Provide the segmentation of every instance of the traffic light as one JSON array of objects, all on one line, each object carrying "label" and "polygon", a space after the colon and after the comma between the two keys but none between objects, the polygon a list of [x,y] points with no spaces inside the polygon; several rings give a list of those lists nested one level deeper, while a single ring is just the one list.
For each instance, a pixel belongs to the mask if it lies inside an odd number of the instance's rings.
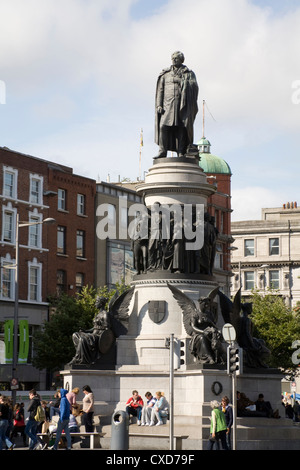
[{"label": "traffic light", "polygon": [[230,374],[240,371],[241,364],[240,363],[240,351],[238,347],[234,347],[230,346],[227,349],[227,373]]},{"label": "traffic light", "polygon": [[180,365],[186,364],[185,363],[185,343],[184,341],[180,341]]},{"label": "traffic light", "polygon": [[186,364],[186,344],[184,340],[179,340],[181,339],[176,338],[174,350],[174,369],[178,369],[185,364]]}]

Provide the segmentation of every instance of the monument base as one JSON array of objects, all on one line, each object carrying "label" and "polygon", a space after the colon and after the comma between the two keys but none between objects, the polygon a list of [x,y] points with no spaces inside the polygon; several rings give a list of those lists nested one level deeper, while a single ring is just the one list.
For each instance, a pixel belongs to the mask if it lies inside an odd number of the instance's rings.
[{"label": "monument base", "polygon": [[[187,439],[182,440],[182,448],[188,450],[199,450],[206,448],[209,435],[211,410],[210,405],[211,400],[221,401],[222,396],[227,395],[232,403],[231,384],[231,377],[223,370],[207,367],[188,370],[174,370],[174,434],[187,435]],[[61,372],[64,378],[64,387],[71,389],[78,386],[81,390],[84,385],[89,385],[93,391],[95,398],[95,415],[100,415],[101,426],[106,427],[106,440],[101,443],[102,447],[109,448],[109,427],[113,413],[118,410],[125,410],[128,398],[132,395],[132,391],[136,389],[145,401],[145,392],[150,391],[153,395],[158,391],[163,392],[168,400],[170,393],[170,375],[167,367],[163,370],[155,370],[149,366],[134,365],[128,366],[124,365],[115,370],[65,370]],[[282,416],[281,391],[281,374],[274,370],[269,370],[268,374],[263,371],[258,371],[237,376],[237,390],[243,392],[254,402],[257,398],[259,393],[263,393],[266,400],[270,401],[273,409],[278,409]],[[141,432],[141,438],[145,428],[137,427],[132,424],[128,430],[136,428],[134,432]],[[281,420],[268,419],[267,424],[274,426],[275,420],[279,425]],[[164,435],[168,436],[169,426],[161,426]],[[154,444],[151,439],[147,448],[151,449]],[[246,443],[240,442],[239,446],[246,446]],[[246,418],[256,420],[265,418]],[[247,447],[250,445],[247,439]]]}]

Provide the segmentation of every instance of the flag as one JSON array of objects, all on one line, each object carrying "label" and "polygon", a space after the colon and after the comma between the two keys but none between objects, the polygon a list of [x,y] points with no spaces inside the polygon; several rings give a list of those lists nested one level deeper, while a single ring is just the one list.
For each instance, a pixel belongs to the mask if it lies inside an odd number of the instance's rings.
[{"label": "flag", "polygon": [[140,141],[140,145],[142,148],[143,144],[143,129],[141,129]]},{"label": "flag", "polygon": [[14,320],[7,320],[4,325],[4,329],[5,349],[5,360],[6,364],[12,364],[13,360],[13,336]]},{"label": "flag", "polygon": [[26,320],[21,319],[19,322],[19,348],[18,363],[27,363],[28,354],[29,350],[29,334],[28,321]]}]

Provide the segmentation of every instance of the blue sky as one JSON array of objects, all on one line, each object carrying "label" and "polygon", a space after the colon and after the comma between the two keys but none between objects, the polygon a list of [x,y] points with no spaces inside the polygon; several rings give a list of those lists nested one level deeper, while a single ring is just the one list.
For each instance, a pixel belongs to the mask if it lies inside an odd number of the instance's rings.
[{"label": "blue sky", "polygon": [[0,0],[0,145],[28,154],[73,167],[74,172],[99,180],[117,181],[118,177],[135,180],[139,175],[140,132],[143,128],[142,174],[149,169],[158,150],[154,140],[154,96],[157,77],[161,70],[170,64],[170,56],[176,49],[184,52],[187,66],[195,71],[199,85],[199,111],[195,124],[195,143],[202,137],[202,100],[206,101],[205,134],[212,144],[211,152],[228,161],[232,171],[232,194],[233,220],[260,218],[261,207],[278,207],[289,201],[300,201],[299,188],[300,161],[299,140],[300,106],[300,66],[299,54],[300,34],[300,0],[118,0],[60,0]]}]

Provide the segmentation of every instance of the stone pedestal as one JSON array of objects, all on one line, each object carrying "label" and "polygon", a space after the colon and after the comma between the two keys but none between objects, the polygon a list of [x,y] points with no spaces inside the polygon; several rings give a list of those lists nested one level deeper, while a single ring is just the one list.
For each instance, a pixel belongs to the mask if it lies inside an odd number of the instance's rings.
[{"label": "stone pedestal", "polygon": [[[199,295],[208,295],[217,285],[212,276],[173,274],[166,271],[156,272],[155,273],[136,276],[132,283],[135,287],[135,296],[129,323],[128,335],[118,338],[117,359],[117,367],[135,365],[147,366],[154,370],[162,370],[169,366],[169,353],[164,341],[173,333],[177,341],[175,345],[175,364],[179,357],[179,341],[188,339],[183,324],[183,316],[181,308],[173,296],[168,284],[174,285],[194,301],[197,306]],[[189,355],[185,360],[185,367],[194,361]],[[151,312],[151,307],[157,310],[157,314]]]},{"label": "stone pedestal", "polygon": [[157,201],[161,204],[172,204],[176,203],[183,204],[204,204],[205,208],[207,205],[207,197],[216,192],[216,187],[207,182],[207,177],[199,165],[199,156],[192,156],[183,158],[160,158],[154,161],[154,165],[150,168],[148,173],[145,178],[145,182],[136,187],[137,192],[144,196],[145,205],[148,207],[152,205]]}]

